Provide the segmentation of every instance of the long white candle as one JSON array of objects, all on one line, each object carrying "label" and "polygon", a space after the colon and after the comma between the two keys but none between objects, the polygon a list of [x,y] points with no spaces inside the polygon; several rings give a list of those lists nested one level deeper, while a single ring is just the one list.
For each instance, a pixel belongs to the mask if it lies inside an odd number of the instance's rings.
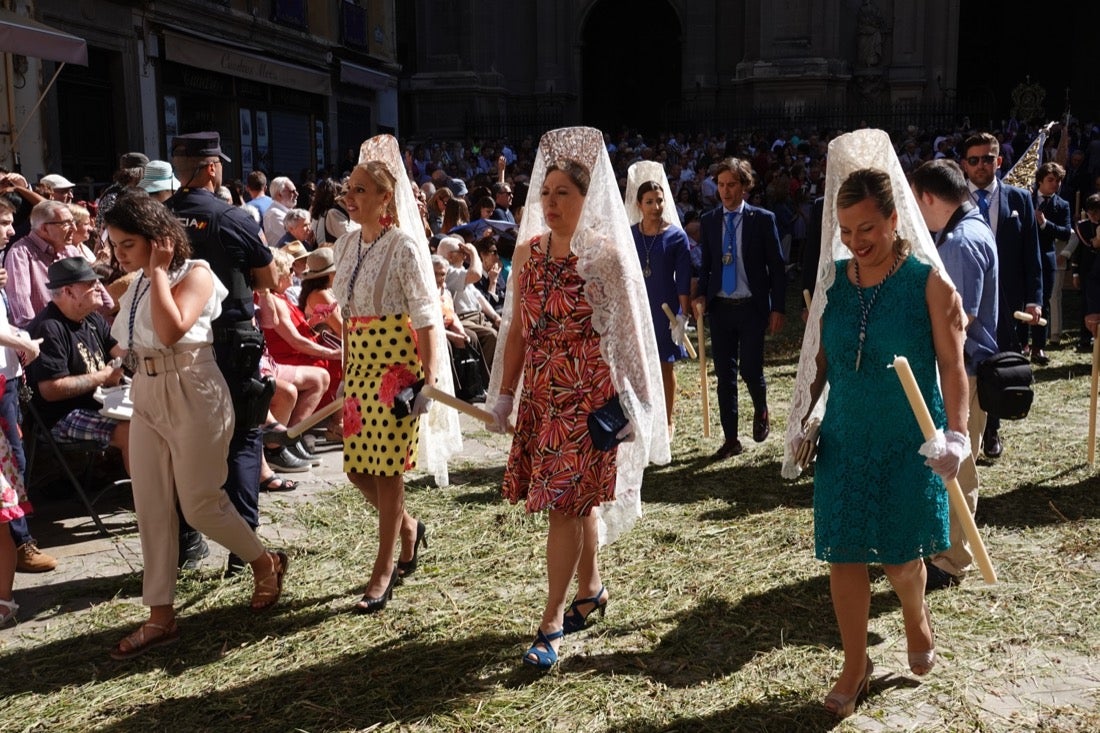
[{"label": "long white candle", "polygon": [[[986,583],[993,584],[997,582],[997,576],[972,516],[967,505],[957,478],[945,482],[952,510],[959,521],[970,543],[977,564]],[[925,440],[931,439],[936,434],[936,428],[906,357],[896,355],[893,364]]]}]

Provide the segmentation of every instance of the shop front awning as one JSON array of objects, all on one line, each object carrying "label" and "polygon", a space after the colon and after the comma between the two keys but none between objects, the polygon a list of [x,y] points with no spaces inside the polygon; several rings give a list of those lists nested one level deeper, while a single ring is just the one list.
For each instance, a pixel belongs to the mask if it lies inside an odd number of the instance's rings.
[{"label": "shop front awning", "polygon": [[62,63],[70,63],[87,66],[88,62],[87,44],[84,39],[63,32],[27,17],[5,9],[0,9],[0,51]]}]

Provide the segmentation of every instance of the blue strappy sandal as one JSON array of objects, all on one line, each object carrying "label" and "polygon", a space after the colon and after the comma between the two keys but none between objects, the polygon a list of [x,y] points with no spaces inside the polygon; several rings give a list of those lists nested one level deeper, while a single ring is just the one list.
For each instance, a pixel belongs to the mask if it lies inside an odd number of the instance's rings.
[{"label": "blue strappy sandal", "polygon": [[[563,633],[570,634],[583,630],[587,625],[588,618],[598,611],[602,619],[609,599],[599,600],[607,590],[602,586],[594,597],[574,600],[563,617]],[[580,612],[579,607],[590,604],[594,607],[585,615]]]},{"label": "blue strappy sandal", "polygon": [[[537,634],[535,642],[524,655],[523,659],[524,663],[536,667],[541,670],[548,670],[560,659],[551,644],[552,641],[562,638],[565,633],[561,630],[546,634],[539,628]],[[540,643],[546,647],[545,651],[539,648]]]}]

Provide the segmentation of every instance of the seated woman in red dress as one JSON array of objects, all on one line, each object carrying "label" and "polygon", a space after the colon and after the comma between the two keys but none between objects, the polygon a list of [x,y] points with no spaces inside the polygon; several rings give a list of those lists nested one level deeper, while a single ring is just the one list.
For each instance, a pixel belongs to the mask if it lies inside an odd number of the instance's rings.
[{"label": "seated woman in red dress", "polygon": [[275,309],[277,325],[272,328],[264,327],[263,332],[269,354],[278,366],[318,366],[326,369],[330,376],[329,388],[322,400],[322,404],[327,404],[333,400],[338,392],[342,378],[342,349],[327,346],[320,342],[300,308],[286,296],[285,291],[291,284],[293,259],[281,250],[273,250],[273,259],[278,278],[271,299]]}]

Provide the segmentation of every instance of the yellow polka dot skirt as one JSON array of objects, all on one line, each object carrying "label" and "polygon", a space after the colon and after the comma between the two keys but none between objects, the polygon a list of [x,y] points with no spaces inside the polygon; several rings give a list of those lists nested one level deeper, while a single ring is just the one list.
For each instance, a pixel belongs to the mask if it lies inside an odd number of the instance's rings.
[{"label": "yellow polka dot skirt", "polygon": [[422,378],[423,374],[416,347],[416,336],[406,314],[346,318],[347,361],[345,365],[343,425],[344,439],[344,472],[365,473],[386,476],[400,475],[416,466],[419,418],[409,416],[398,420],[392,410],[398,392]]}]

